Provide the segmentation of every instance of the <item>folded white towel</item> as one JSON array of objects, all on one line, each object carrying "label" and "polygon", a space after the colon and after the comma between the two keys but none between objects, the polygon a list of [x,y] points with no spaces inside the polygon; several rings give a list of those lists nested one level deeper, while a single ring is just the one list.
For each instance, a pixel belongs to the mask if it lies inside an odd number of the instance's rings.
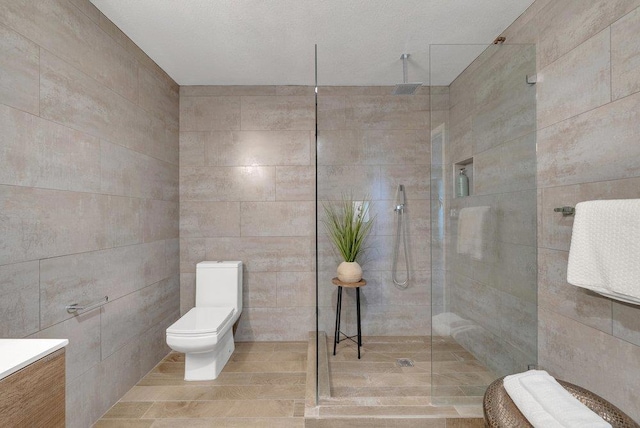
[{"label": "folded white towel", "polygon": [[531,370],[527,372],[506,376],[503,381],[505,389],[520,411],[535,428],[576,428],[580,427],[599,428],[611,428],[611,425],[579,401],[565,389],[552,377],[545,371]]},{"label": "folded white towel", "polygon": [[640,305],[640,199],[629,199],[625,200],[602,200],[577,203],[568,263],[567,280],[571,284],[592,290],[610,297]]},{"label": "folded white towel", "polygon": [[486,260],[488,256],[494,253],[494,245],[496,238],[496,232],[495,223],[490,206],[480,206],[476,207],[467,207],[460,210],[458,222],[457,245],[457,250],[458,254],[469,255],[474,259],[479,261]]}]

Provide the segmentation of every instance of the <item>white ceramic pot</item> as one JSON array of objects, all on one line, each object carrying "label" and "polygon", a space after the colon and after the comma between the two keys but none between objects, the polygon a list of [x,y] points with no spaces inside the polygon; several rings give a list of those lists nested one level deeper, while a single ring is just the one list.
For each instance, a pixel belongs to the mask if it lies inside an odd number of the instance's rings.
[{"label": "white ceramic pot", "polygon": [[339,280],[346,283],[352,283],[359,282],[362,278],[362,274],[363,272],[361,266],[356,262],[347,262],[345,261],[340,264],[337,269],[337,275]]}]

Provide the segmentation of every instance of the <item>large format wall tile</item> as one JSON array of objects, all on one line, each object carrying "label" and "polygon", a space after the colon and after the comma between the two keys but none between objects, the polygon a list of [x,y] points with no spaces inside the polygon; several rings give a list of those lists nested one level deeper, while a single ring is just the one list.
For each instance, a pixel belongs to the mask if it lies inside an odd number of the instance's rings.
[{"label": "large format wall tile", "polygon": [[136,131],[138,114],[136,105],[115,93],[108,88],[100,85],[90,78],[59,58],[46,51],[41,51],[40,99],[41,117],[60,123],[90,134],[127,146]]},{"label": "large format wall tile", "polygon": [[637,0],[595,0],[591,1],[569,0],[549,2],[549,5],[541,10],[536,21],[539,25],[537,51],[539,67],[544,67],[575,48],[607,27],[612,23],[627,13],[640,5]]},{"label": "large format wall tile", "polygon": [[51,258],[41,261],[40,268],[40,282],[41,286],[40,297],[41,329],[73,316],[66,312],[65,306],[72,303],[89,304],[108,296],[111,301],[144,287],[165,277],[164,273],[164,241],[157,241],[157,243],[121,247],[105,250]]},{"label": "large format wall tile", "polygon": [[310,131],[315,129],[314,109],[314,98],[310,96],[280,96],[276,97],[242,97],[242,130],[308,130]]},{"label": "large format wall tile", "polygon": [[540,346],[540,366],[559,378],[586,388],[612,402],[635,420],[640,419],[640,403],[637,399],[636,387],[640,381],[640,347],[632,344],[563,316],[541,308],[539,324]]},{"label": "large format wall tile", "polygon": [[241,167],[186,167],[180,169],[180,192],[182,200],[203,201],[275,201],[275,168],[260,166],[243,166]]},{"label": "large format wall tile", "polygon": [[38,261],[0,266],[0,278],[2,278],[2,286],[0,290],[0,336],[7,338],[20,338],[39,330],[39,274]]},{"label": "large format wall tile", "polygon": [[206,157],[208,165],[229,166],[239,166],[244,165],[248,166],[269,165],[311,165],[311,133],[307,131],[237,131],[229,133],[211,133],[206,142]]},{"label": "large format wall tile", "polygon": [[609,180],[640,175],[640,166],[636,161],[640,153],[640,144],[637,144],[637,136],[640,132],[640,94],[635,94],[538,131],[538,186],[543,187]]},{"label": "large format wall tile", "polygon": [[198,201],[183,201],[180,205],[180,236],[184,238],[196,237],[240,236],[241,219],[240,218],[240,202],[220,202]]},{"label": "large format wall tile", "polygon": [[0,182],[12,185],[92,192],[98,192],[100,188],[100,145],[97,138],[39,118],[30,114],[8,107],[0,106],[0,127],[3,131],[0,137]]},{"label": "large format wall tile", "polygon": [[142,242],[138,222],[140,205],[138,200],[105,196],[85,193],[78,193],[6,186],[0,186],[0,210],[4,214],[0,221],[0,225],[4,238],[0,247],[0,264],[51,257],[61,254],[68,254]]},{"label": "large format wall tile", "polygon": [[220,96],[218,97],[183,97],[180,101],[180,131],[201,131],[224,130],[235,130],[240,129],[240,97],[233,96],[225,97]]},{"label": "large format wall tile", "polygon": [[610,49],[611,41],[610,32],[608,28],[586,41],[576,48],[552,63],[540,71],[540,81],[537,85],[539,98],[537,114],[539,128],[544,128],[550,125],[600,106],[611,101],[611,78]]},{"label": "large format wall tile", "polygon": [[0,24],[0,81],[0,103],[37,115],[39,111],[39,49],[36,44]]},{"label": "large format wall tile", "polygon": [[137,100],[138,86],[138,68],[137,63],[126,50],[116,43],[86,16],[68,2],[59,0],[43,2],[33,2],[25,0],[3,1],[0,5],[0,14],[3,23],[64,60],[94,80],[133,101]]},{"label": "large format wall tile", "polygon": [[640,7],[611,25],[611,61],[612,85],[613,99],[618,99],[636,92],[640,91]]},{"label": "large format wall tile", "polygon": [[281,201],[290,201],[297,200],[310,201],[315,200],[315,168],[312,166],[276,166],[276,200]]},{"label": "large format wall tile", "polygon": [[314,202],[307,202],[297,201],[295,202],[242,202],[242,207],[240,215],[241,226],[241,232],[242,236],[311,236],[314,231]]}]

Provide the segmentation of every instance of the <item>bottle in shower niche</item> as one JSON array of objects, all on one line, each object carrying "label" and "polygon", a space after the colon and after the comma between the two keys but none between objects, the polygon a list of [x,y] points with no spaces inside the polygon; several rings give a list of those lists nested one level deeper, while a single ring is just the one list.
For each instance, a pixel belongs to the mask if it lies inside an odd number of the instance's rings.
[{"label": "bottle in shower niche", "polygon": [[466,174],[466,168],[462,168],[459,172],[457,179],[456,188],[456,197],[464,197],[469,196],[469,180]]}]

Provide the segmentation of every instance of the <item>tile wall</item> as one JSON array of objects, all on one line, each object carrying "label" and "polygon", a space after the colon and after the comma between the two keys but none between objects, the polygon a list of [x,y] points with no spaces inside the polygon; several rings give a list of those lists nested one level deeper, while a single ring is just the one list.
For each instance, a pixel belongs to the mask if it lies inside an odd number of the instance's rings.
[{"label": "tile wall", "polygon": [[[377,216],[364,258],[360,260],[368,284],[361,290],[362,322],[363,335],[388,336],[427,335],[430,330],[430,287],[431,273],[430,250],[430,145],[429,140],[430,118],[430,87],[422,87],[414,96],[392,96],[393,87],[320,87],[318,97],[318,199],[322,202],[340,201],[344,194],[352,194],[356,200],[367,195],[372,199],[371,214]],[[321,223],[318,253],[320,328],[332,336],[334,330],[337,289],[330,281],[336,274],[336,268],[342,260],[335,254]],[[406,223],[409,260],[409,286],[404,291],[395,287],[391,275],[397,216],[394,212],[398,184],[405,186],[407,204],[404,219]],[[342,317],[343,331],[354,335],[356,331],[355,290],[345,289],[342,303],[343,313]],[[400,280],[405,279],[405,259],[401,246],[397,272]],[[319,216],[324,217],[321,205]]]},{"label": "tile wall", "polygon": [[559,0],[538,0],[504,34],[510,43],[536,43],[538,68],[538,131],[537,152],[539,236],[538,240],[539,364],[559,377],[587,388],[610,400],[636,419],[640,421],[640,403],[637,387],[640,382],[640,307],[611,300],[572,286],[566,282],[566,269],[573,219],[553,213],[553,208],[595,199],[640,198],[640,0]]},{"label": "tile wall", "polygon": [[238,341],[293,340],[306,340],[309,331],[315,330],[315,168],[315,110],[313,87],[240,86],[182,86],[180,92],[180,253],[181,312],[185,314],[195,303],[195,265],[202,260],[240,260],[244,262],[243,309],[236,337]]},{"label": "tile wall", "polygon": [[[0,239],[0,337],[68,338],[67,359],[67,422],[69,427],[87,427],[94,422],[169,351],[164,342],[164,329],[179,316],[178,167],[178,86],[87,0],[0,0]],[[109,303],[97,310],[75,317],[65,312],[65,304],[91,302],[108,295]]]},{"label": "tile wall", "polygon": [[[526,83],[525,76],[535,74],[535,46],[525,45],[491,45],[450,85],[449,138],[445,147],[445,183],[447,198],[444,219],[449,224],[446,249],[447,277],[447,311],[456,315],[451,332],[453,337],[498,375],[523,371],[537,360],[536,203],[536,87]],[[465,166],[470,177],[470,196],[455,197],[455,164],[469,160],[473,162]],[[460,47],[450,46],[451,54]],[[443,284],[435,283],[436,289]]]}]

